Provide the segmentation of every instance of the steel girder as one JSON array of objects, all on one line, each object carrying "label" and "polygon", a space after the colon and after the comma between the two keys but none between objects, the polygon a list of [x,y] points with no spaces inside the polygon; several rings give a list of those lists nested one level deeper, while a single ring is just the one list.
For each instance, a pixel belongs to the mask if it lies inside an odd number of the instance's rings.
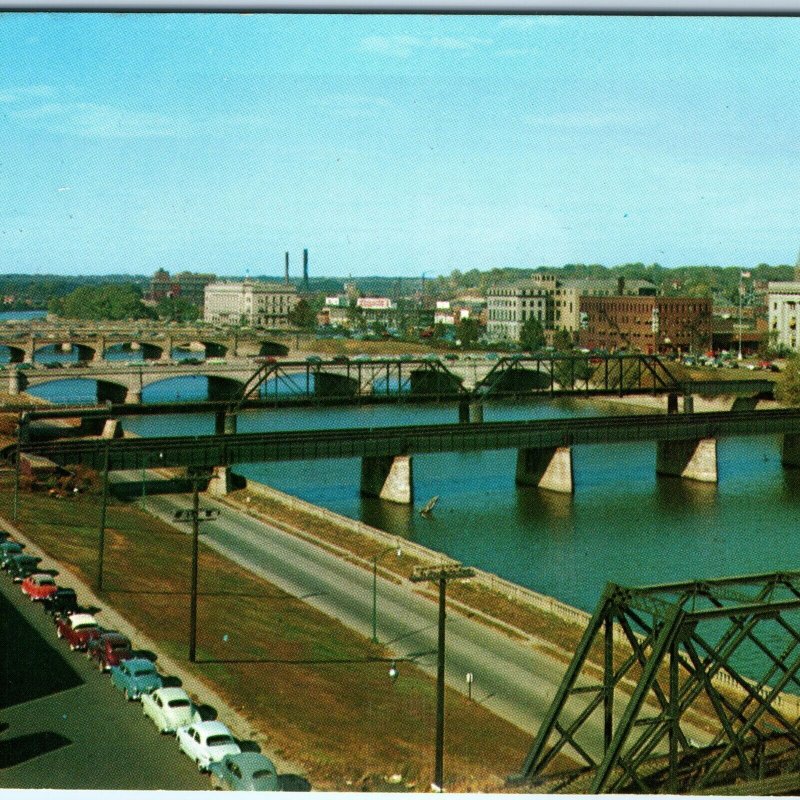
[{"label": "steel girder", "polygon": [[[494,396],[527,392],[550,394],[565,392],[607,393],[680,391],[681,385],[658,356],[638,354],[602,355],[533,354],[528,356],[513,356],[500,358],[486,376],[476,384],[475,393],[482,396]],[[539,376],[539,386],[530,386],[532,376]]]},{"label": "steel girder", "polygon": [[[522,766],[521,779],[537,785],[593,792],[694,792],[743,780],[753,781],[796,766],[800,743],[800,572],[780,572],[634,588],[608,583]],[[564,768],[565,756],[575,767]]]}]

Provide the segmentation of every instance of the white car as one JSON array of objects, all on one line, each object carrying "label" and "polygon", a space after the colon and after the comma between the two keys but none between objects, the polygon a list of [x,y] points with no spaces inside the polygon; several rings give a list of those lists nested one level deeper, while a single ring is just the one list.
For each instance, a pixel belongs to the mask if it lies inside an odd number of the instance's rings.
[{"label": "white car", "polygon": [[200,714],[188,695],[183,689],[163,687],[143,696],[141,700],[143,714],[151,719],[161,733],[174,733],[178,728],[188,726],[196,722],[201,722]]},{"label": "white car", "polygon": [[227,755],[239,754],[241,751],[227,727],[219,721],[205,721],[178,728],[176,732],[179,748],[191,759],[196,763],[200,771],[206,771],[211,763],[220,760]]}]

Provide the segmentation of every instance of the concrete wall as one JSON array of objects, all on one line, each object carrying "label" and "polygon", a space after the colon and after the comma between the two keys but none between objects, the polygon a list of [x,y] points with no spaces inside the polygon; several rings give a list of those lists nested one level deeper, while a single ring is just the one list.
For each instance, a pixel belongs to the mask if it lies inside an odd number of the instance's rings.
[{"label": "concrete wall", "polygon": [[557,448],[525,448],[518,451],[516,470],[516,484],[521,485],[536,486],[542,489],[569,494],[574,493],[574,484],[572,452],[570,447],[559,447]]},{"label": "concrete wall", "polygon": [[659,474],[677,476],[693,480],[716,483],[718,479],[717,470],[717,440],[709,437],[708,439],[694,440],[665,441],[657,443],[657,455],[656,472]]},{"label": "concrete wall", "polygon": [[399,456],[395,457],[366,457],[362,459],[360,492],[363,496],[377,497],[392,502],[403,504],[409,504],[413,502],[413,464],[411,456]]}]

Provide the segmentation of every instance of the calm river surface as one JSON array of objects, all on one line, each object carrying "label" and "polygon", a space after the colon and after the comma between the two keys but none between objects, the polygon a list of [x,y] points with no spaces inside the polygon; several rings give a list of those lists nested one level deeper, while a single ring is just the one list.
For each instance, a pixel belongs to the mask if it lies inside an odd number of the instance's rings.
[{"label": "calm river surface", "polygon": [[[628,585],[796,568],[800,512],[800,472],[781,468],[778,437],[752,437],[719,441],[719,484],[715,486],[655,476],[655,443],[574,447],[575,493],[573,497],[514,486],[515,450],[417,456],[414,460],[415,510],[359,496],[360,461],[348,460],[237,465],[238,473],[443,552],[591,612],[607,579]],[[240,416],[239,431],[358,427],[458,421],[455,406],[406,405],[342,409],[245,412]],[[523,404],[497,402],[486,406],[485,421],[630,413],[632,408],[605,403],[540,401]],[[124,427],[143,436],[213,433],[211,416],[128,418]],[[145,390],[144,401],[205,396],[204,379],[165,382]],[[441,498],[431,518],[421,518],[417,509],[435,494]],[[72,400],[83,382],[73,381]]]}]

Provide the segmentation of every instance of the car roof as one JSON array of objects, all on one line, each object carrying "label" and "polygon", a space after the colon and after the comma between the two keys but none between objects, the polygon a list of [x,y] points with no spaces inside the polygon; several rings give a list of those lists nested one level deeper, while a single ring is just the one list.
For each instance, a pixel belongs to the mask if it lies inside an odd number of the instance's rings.
[{"label": "car roof", "polygon": [[242,752],[238,754],[226,756],[226,759],[247,768],[250,772],[270,766],[273,771],[277,772],[274,763],[268,758],[261,753],[247,752]]},{"label": "car roof", "polygon": [[191,699],[186,691],[177,687],[163,687],[157,690],[153,694],[157,693],[164,701],[168,702],[172,700],[183,699],[189,700],[191,703]]},{"label": "car roof", "polygon": [[35,573],[29,576],[31,581],[35,581],[51,583],[56,583],[52,575],[45,573]]},{"label": "car roof", "polygon": [[128,637],[121,633],[117,631],[107,631],[102,634],[102,638],[109,641],[115,641],[129,643]]},{"label": "car roof", "polygon": [[144,667],[152,667],[155,671],[155,665],[149,659],[137,657],[138,658],[125,659],[124,663],[128,666],[128,668],[135,671]]},{"label": "car roof", "polygon": [[231,734],[230,730],[221,722],[217,720],[209,720],[195,723],[193,727],[207,736],[218,734]]},{"label": "car roof", "polygon": [[79,614],[74,614],[68,617],[69,623],[74,627],[78,625],[91,624],[98,624],[94,616],[90,614],[78,613]]}]

